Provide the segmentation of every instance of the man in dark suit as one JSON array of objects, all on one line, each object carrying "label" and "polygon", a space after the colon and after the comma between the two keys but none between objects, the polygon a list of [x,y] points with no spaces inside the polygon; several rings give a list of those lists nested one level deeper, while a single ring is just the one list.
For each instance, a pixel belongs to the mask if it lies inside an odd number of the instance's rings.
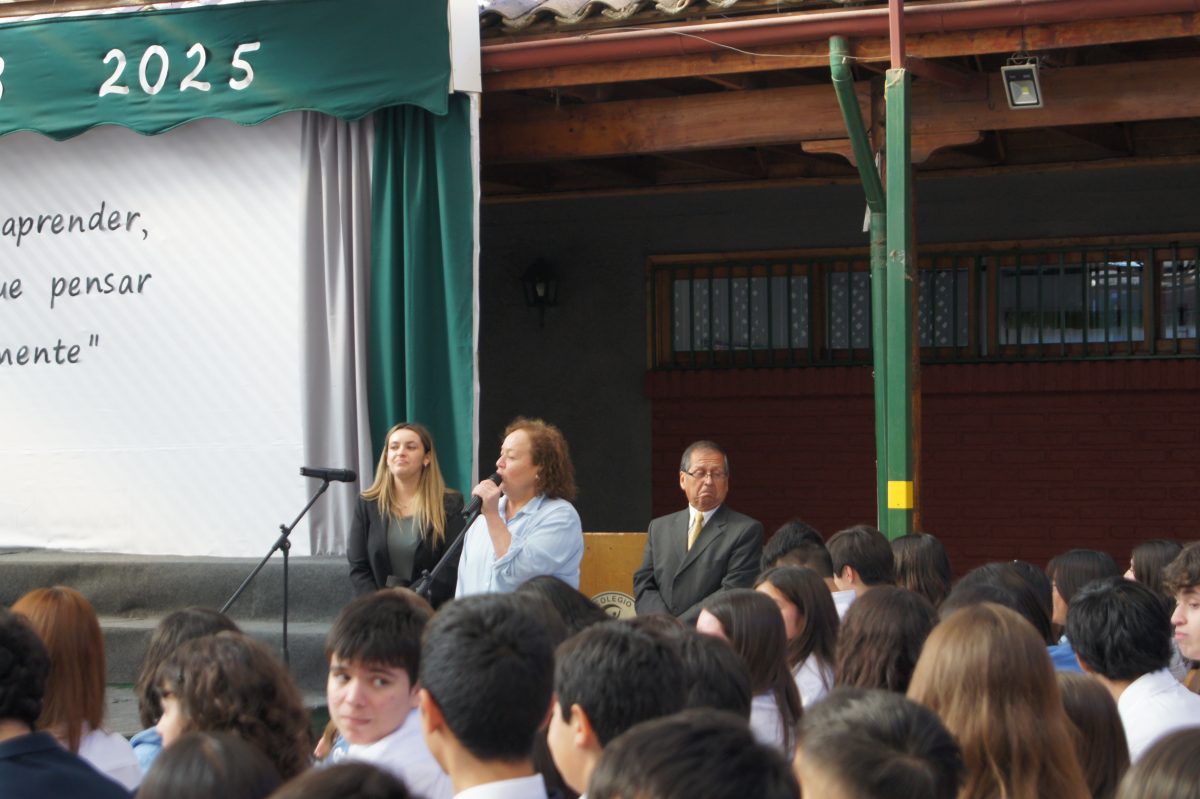
[{"label": "man in dark suit", "polygon": [[638,614],[666,612],[690,624],[694,622],[706,600],[718,591],[752,586],[758,571],[764,536],[761,523],[735,511],[724,504],[730,481],[728,457],[720,446],[710,441],[696,441],[685,450],[680,465],[680,485],[688,500],[688,509],[655,519],[650,523],[642,566],[633,576]]}]

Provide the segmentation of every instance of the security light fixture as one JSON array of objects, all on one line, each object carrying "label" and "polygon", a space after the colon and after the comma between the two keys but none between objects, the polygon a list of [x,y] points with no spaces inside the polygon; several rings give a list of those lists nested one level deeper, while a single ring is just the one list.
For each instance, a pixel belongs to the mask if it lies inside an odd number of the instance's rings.
[{"label": "security light fixture", "polygon": [[1038,61],[1036,57],[1027,57],[1015,56],[1009,59],[1009,63],[1001,68],[1001,72],[1008,102],[1010,108],[1017,109],[1041,108],[1044,104],[1040,86]]}]

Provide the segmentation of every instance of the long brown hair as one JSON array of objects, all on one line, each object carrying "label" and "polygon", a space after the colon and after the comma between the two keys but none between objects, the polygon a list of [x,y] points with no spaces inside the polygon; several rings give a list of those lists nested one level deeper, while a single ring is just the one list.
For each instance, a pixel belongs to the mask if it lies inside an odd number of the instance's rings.
[{"label": "long brown hair", "polygon": [[901,693],[906,691],[925,640],[937,622],[936,611],[924,597],[906,589],[888,585],[872,587],[854,601],[841,621],[834,669],[836,686],[888,690]]},{"label": "long brown hair", "polygon": [[445,538],[446,522],[444,499],[446,487],[434,447],[432,435],[426,427],[418,423],[402,422],[391,427],[386,434],[372,485],[362,492],[362,497],[369,501],[375,501],[381,518],[400,517],[399,499],[396,495],[394,483],[387,465],[390,439],[395,432],[406,429],[411,430],[418,435],[430,463],[421,471],[412,514],[415,527],[423,539],[427,539],[432,530],[432,542],[439,547]]},{"label": "long brown hair", "polygon": [[732,647],[747,665],[750,673],[752,693],[758,695],[768,692],[772,694],[779,711],[784,732],[784,749],[790,751],[794,745],[795,727],[804,713],[798,690],[788,664],[786,635],[783,618],[773,600],[764,594],[750,589],[732,589],[714,595],[705,602],[703,608],[719,621]]},{"label": "long brown hair", "polygon": [[795,637],[788,641],[787,648],[789,666],[794,670],[811,656],[815,656],[819,662],[831,672],[834,667],[839,618],[829,590],[821,576],[814,570],[802,567],[782,566],[769,569],[761,574],[755,584],[756,588],[764,583],[769,583],[794,605],[802,619],[800,628]]},{"label": "long brown hair", "polygon": [[1059,670],[1056,675],[1066,714],[1079,734],[1075,741],[1080,764],[1093,799],[1112,799],[1124,774],[1130,766],[1129,749],[1126,736],[1116,703],[1111,694],[1100,682],[1089,675]]},{"label": "long brown hair", "polygon": [[102,726],[105,704],[106,661],[103,635],[93,606],[82,594],[73,588],[57,586],[30,591],[15,602],[11,610],[26,617],[46,647],[51,662],[41,714],[35,726],[62,736],[65,744],[73,753],[78,751],[85,723],[94,730]]},{"label": "long brown hair", "polygon": [[1073,728],[1066,717],[1054,671],[1044,643],[1031,625],[1015,611],[987,602],[960,609],[941,622],[928,637],[912,678],[907,696],[935,710],[962,748],[966,774],[958,799],[1042,799],[1089,799],[1088,789],[1073,744]]}]

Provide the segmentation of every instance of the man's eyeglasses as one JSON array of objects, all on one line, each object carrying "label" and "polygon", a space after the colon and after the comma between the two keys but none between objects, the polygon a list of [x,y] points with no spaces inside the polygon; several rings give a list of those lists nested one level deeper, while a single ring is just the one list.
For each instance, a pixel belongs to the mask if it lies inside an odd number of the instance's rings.
[{"label": "man's eyeglasses", "polygon": [[725,470],[720,470],[706,471],[698,469],[691,471],[681,470],[685,474],[702,483],[707,478],[711,478],[715,483],[724,479],[729,475]]}]

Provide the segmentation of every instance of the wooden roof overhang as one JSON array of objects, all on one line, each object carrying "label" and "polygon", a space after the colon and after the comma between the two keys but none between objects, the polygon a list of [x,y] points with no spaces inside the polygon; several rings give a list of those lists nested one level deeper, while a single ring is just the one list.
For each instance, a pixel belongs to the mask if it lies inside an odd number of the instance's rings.
[{"label": "wooden roof overhang", "polygon": [[[484,199],[498,201],[574,193],[652,191],[721,186],[772,186],[795,181],[857,181],[843,122],[830,81],[827,37],[836,32],[848,37],[858,95],[877,145],[882,143],[882,74],[889,63],[885,5],[851,10],[831,9],[745,17],[726,22],[653,23],[573,33],[528,32],[519,36],[489,35],[483,43],[484,92],[482,130]],[[1200,162],[1200,0],[944,0],[908,4],[906,45],[913,74],[913,156],[921,174]],[[998,69],[1017,51],[1042,56],[1043,109],[1011,110],[1005,100]],[[745,32],[757,25],[773,32],[757,41]]]}]

